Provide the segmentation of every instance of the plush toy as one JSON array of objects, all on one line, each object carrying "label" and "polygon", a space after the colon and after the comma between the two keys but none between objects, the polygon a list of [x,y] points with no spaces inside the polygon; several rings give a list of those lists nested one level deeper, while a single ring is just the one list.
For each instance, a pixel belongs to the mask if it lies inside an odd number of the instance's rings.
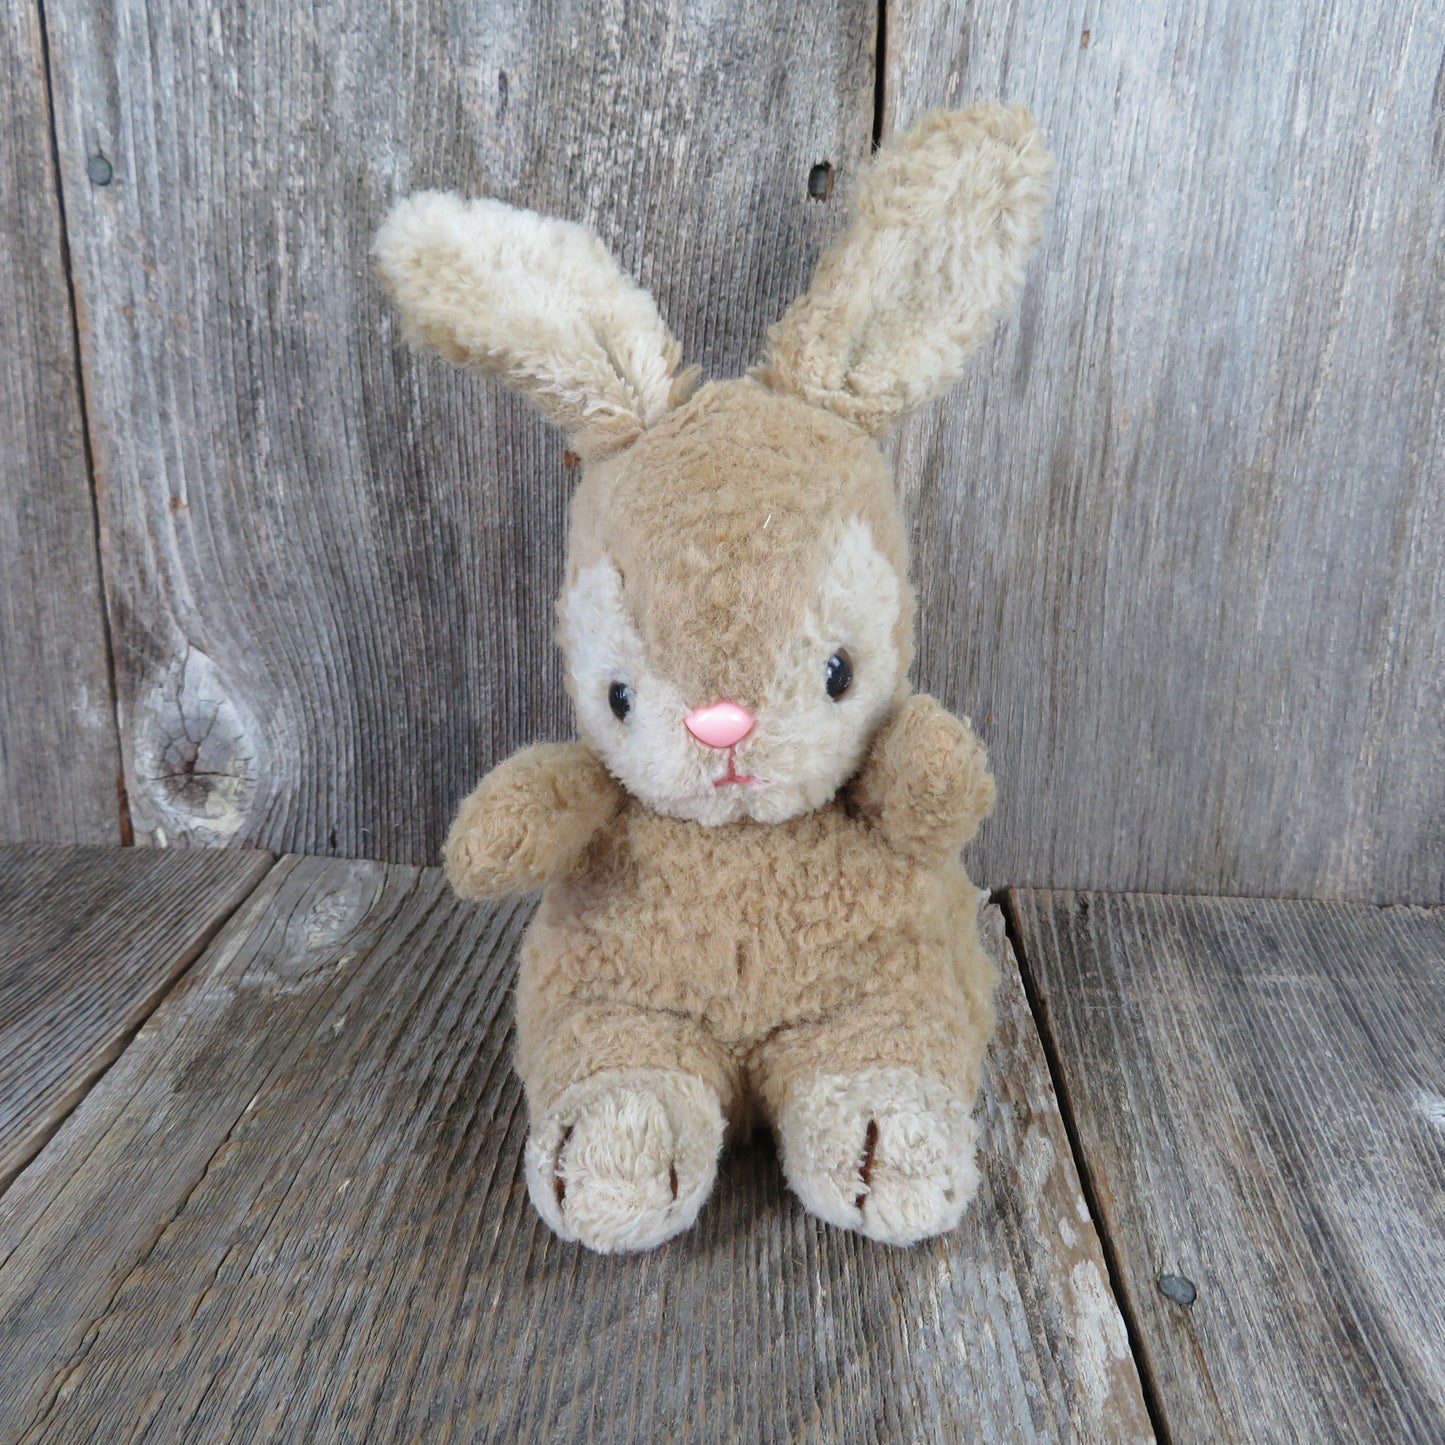
[{"label": "plush toy", "polygon": [[564,429],[583,466],[572,504],[559,630],[581,742],[528,747],[489,773],[462,806],[444,849],[449,878],[464,898],[546,886],[520,955],[517,1062],[531,1115],[524,1170],[533,1204],[556,1233],[605,1252],[648,1249],[691,1225],[713,1185],[722,1144],[770,1123],[789,1185],[816,1216],[886,1242],[908,1243],[955,1226],[976,1187],[972,1109],[992,1020],[996,972],[977,938],[977,897],[957,856],[994,800],[983,749],[968,725],[908,686],[914,612],[903,531],[878,439],[904,414],[946,391],[1014,295],[1046,209],[1051,160],[1024,110],[983,105],[927,117],[879,151],[857,183],[853,217],[747,377],[697,386],[649,295],[623,276],[590,231],[493,201],[422,192],[398,205],[379,232],[375,254],[413,341],[510,382]]}]

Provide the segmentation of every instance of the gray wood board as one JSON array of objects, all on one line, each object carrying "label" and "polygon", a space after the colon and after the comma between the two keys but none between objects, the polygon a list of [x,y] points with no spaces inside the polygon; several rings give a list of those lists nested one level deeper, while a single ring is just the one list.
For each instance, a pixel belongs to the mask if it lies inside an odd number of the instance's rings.
[{"label": "gray wood board", "polygon": [[52,150],[41,25],[34,0],[0,0],[0,449],[0,841],[120,842],[119,757],[99,580],[95,512],[86,460],[70,297],[64,269],[62,228]]},{"label": "gray wood board", "polygon": [[[1173,1441],[1437,1441],[1445,1437],[1445,958],[1445,910],[1301,902],[1195,899],[1021,891],[1011,895],[1025,957],[1110,1247],[1114,1251],[1141,1353]],[[1198,1289],[1191,1306],[1160,1293],[1160,1275],[1182,1276]]]},{"label": "gray wood board", "polygon": [[994,909],[985,931],[1005,970],[1001,1026],[985,1085],[982,1191],[957,1235],[910,1250],[891,1250],[817,1224],[788,1196],[766,1143],[727,1156],[716,1193],[695,1229],[651,1255],[605,1259],[556,1240],[530,1209],[521,1173],[525,1107],[510,1067],[509,990],[527,902],[486,909],[456,903],[436,873],[316,860],[283,860],[0,1206],[1,1439],[331,1439],[824,1441],[1077,1438],[1108,1442],[1149,1437],[1149,1421],[1027,1006]]},{"label": "gray wood board", "polygon": [[[843,175],[869,151],[875,7],[768,3],[524,4],[521,0],[205,8],[174,0],[148,4],[144,22],[83,0],[47,0],[57,126],[102,500],[126,775],[137,838],[248,842],[274,848],[435,863],[450,813],[482,772],[521,743],[571,732],[553,633],[568,485],[559,438],[495,387],[404,350],[368,258],[371,235],[392,201],[424,185],[485,193],[589,223],[657,296],[689,359],[722,373],[748,364],[838,222],[836,205],[807,198],[810,167],[827,160]],[[102,150],[115,172],[105,188],[86,179],[86,157]]]},{"label": "gray wood board", "polygon": [[0,846],[0,1192],[44,1143],[99,1074],[112,1062],[178,975],[195,959],[220,925],[265,873],[271,859],[265,853]]},{"label": "gray wood board", "polygon": [[974,852],[976,874],[996,883],[1445,903],[1445,123],[1442,102],[1445,8],[1437,3],[1244,5],[1143,3],[958,5],[952,0],[896,0],[888,6],[886,108],[890,128],[931,106],[1001,96],[1030,106],[1059,156],[1056,203],[1020,305],[958,393],[902,430],[897,452],[920,578],[920,680],[978,723],[999,776],[999,806]]}]

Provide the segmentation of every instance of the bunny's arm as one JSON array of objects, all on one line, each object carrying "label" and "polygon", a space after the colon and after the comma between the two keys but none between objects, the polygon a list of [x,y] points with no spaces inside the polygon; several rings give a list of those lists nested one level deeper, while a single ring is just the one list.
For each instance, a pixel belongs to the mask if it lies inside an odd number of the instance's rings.
[{"label": "bunny's arm", "polygon": [[623,798],[619,787],[595,756],[580,743],[534,745],[517,753],[490,772],[463,803],[449,833],[444,850],[447,876],[456,892],[463,897],[493,897],[524,890],[563,875],[574,865],[597,831],[617,812]]},{"label": "bunny's arm", "polygon": [[850,791],[863,813],[877,825],[894,848],[919,862],[934,864],[954,855],[973,836],[993,805],[995,791],[983,745],[974,734],[968,721],[955,718],[930,696],[919,694],[910,697],[878,734]]}]

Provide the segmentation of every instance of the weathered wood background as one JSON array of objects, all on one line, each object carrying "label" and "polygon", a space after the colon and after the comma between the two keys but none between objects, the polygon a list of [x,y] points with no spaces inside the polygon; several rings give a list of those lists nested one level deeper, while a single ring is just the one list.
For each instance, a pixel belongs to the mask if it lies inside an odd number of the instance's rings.
[{"label": "weathered wood background", "polygon": [[[924,599],[918,681],[976,719],[991,744],[1002,800],[973,857],[987,883],[1445,901],[1445,457],[1445,9],[1429,0],[1243,6],[932,0],[567,5],[431,0],[212,8],[171,0],[2,0],[0,190],[0,837],[220,843],[430,863],[454,803],[481,771],[521,742],[570,730],[550,628],[568,483],[558,441],[515,400],[402,349],[366,260],[370,233],[393,198],[423,184],[483,191],[590,223],[657,296],[691,357],[715,374],[743,368],[839,223],[841,200],[874,135],[933,105],[998,95],[1031,105],[1060,156],[1056,210],[1021,304],[959,392],[906,427],[895,447]],[[838,173],[830,200],[808,199],[808,171],[825,161]]]},{"label": "weathered wood background", "polygon": [[65,249],[47,107],[44,45],[36,0],[0,0],[0,840],[113,843],[121,840],[121,813],[117,792],[119,763],[95,535],[95,511],[87,469],[72,308],[66,282]]}]

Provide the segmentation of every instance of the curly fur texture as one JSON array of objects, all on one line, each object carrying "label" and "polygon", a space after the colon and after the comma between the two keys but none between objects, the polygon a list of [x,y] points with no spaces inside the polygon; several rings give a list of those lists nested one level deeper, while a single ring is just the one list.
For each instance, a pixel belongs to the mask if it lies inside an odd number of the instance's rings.
[{"label": "curly fur texture", "polygon": [[[501,206],[429,194],[403,203],[380,233],[376,252],[413,338],[512,382],[566,428],[586,463],[572,504],[559,629],[581,741],[526,749],[492,771],[462,806],[445,847],[449,877],[465,897],[545,885],[523,948],[517,994],[518,1053],[531,1119],[525,1174],[535,1206],[557,1233],[606,1252],[652,1247],[691,1225],[711,1188],[723,1139],[771,1122],[791,1187],[821,1219],[905,1245],[955,1225],[976,1186],[972,1106],[993,1021],[994,966],[978,942],[977,895],[957,857],[994,802],[985,753],[969,725],[907,687],[914,614],[904,533],[875,434],[950,384],[1014,293],[1039,230],[1051,162],[1023,111],[985,106],[929,117],[883,150],[857,187],[855,217],[748,377],[692,389],[656,309],[582,229]],[[687,728],[688,712],[723,701],[747,712],[748,732],[719,749]]]}]

